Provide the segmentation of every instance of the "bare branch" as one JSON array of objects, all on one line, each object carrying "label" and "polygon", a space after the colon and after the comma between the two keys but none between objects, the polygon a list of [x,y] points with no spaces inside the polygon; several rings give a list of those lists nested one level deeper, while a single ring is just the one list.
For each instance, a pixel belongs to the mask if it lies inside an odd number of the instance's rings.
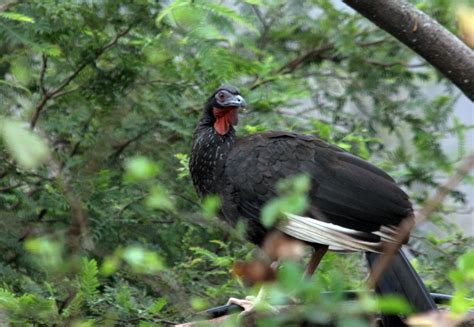
[{"label": "bare branch", "polygon": [[367,47],[375,45],[384,44],[382,43],[390,42],[391,40],[387,38],[378,39],[378,40],[363,42],[357,42],[357,45],[360,47]]},{"label": "bare branch", "polygon": [[307,62],[317,60],[315,59],[321,58],[322,54],[330,50],[334,49],[334,45],[332,44],[328,44],[312,50],[306,53],[300,57],[298,57],[281,67],[278,72],[283,73],[290,73],[297,69],[302,64]]},{"label": "bare branch", "polygon": [[42,56],[42,65],[41,69],[40,74],[39,84],[41,92],[45,95],[47,94],[47,92],[44,85],[44,79],[47,68],[47,62],[48,58],[44,53]]},{"label": "bare branch", "polygon": [[400,61],[392,62],[382,62],[374,60],[368,59],[364,61],[368,64],[385,67],[387,68],[395,66],[400,66],[408,68],[416,68],[423,67],[427,65],[425,62],[417,64],[408,64],[404,62]]},{"label": "bare branch", "polygon": [[360,0],[343,0],[346,4],[395,37],[409,47],[437,69],[452,82],[469,98],[474,101],[474,51],[436,21],[404,0],[374,0],[370,1]]},{"label": "bare branch", "polygon": [[116,146],[116,149],[113,154],[109,155],[111,159],[117,159],[120,155],[128,146],[134,142],[135,142],[159,126],[159,124],[154,124],[154,125],[147,129],[146,129],[139,133],[134,137]]},{"label": "bare branch", "polygon": [[60,92],[57,93],[50,97],[52,98],[52,99],[64,96],[65,95],[70,94],[76,92],[81,89],[81,86],[75,88],[68,90],[67,90]]},{"label": "bare branch", "polygon": [[437,210],[451,190],[457,186],[463,178],[474,166],[474,153],[470,153],[463,161],[455,173],[448,179],[446,183],[438,188],[436,194],[429,200],[423,208],[416,216],[415,223],[411,219],[406,219],[399,227],[399,233],[394,243],[386,243],[384,253],[380,258],[371,273],[369,281],[369,286],[374,288],[383,273],[391,264],[402,243],[407,239],[414,226],[417,225],[427,219],[431,214]]}]

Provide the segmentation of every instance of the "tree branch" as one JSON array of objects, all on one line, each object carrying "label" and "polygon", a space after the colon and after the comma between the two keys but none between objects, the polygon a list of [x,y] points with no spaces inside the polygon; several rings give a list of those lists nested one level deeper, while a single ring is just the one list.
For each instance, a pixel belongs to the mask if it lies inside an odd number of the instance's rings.
[{"label": "tree branch", "polygon": [[138,141],[141,138],[155,129],[160,125],[158,124],[154,124],[154,125],[142,131],[132,138],[122,143],[115,146],[116,150],[110,155],[110,158],[114,160],[118,158],[128,146],[134,142]]},{"label": "tree branch", "polygon": [[44,85],[44,79],[47,68],[47,62],[48,58],[44,53],[42,56],[42,65],[40,73],[39,86],[41,91],[45,96],[47,93],[47,92]]},{"label": "tree branch", "polygon": [[316,59],[321,58],[321,55],[325,52],[333,49],[334,45],[332,44],[328,44],[312,50],[297,58],[289,62],[280,68],[278,72],[281,73],[290,73],[297,69],[300,65],[309,61],[313,61]]},{"label": "tree branch", "polygon": [[124,30],[120,32],[108,43],[96,51],[93,59],[86,60],[81,64],[66,78],[61,83],[57,88],[50,92],[49,92],[42,86],[45,72],[46,68],[46,61],[43,55],[43,64],[42,69],[40,75],[40,86],[43,91],[43,96],[36,106],[33,113],[32,117],[30,121],[30,128],[34,129],[41,113],[48,101],[53,98],[69,93],[68,91],[60,92],[73,81],[85,67],[91,63],[91,61],[95,60],[99,57],[106,51],[115,45],[116,45],[119,39],[124,36],[131,30],[132,26],[130,25]]},{"label": "tree branch", "polygon": [[14,0],[12,1],[7,1],[4,3],[0,5],[0,12],[3,12],[7,10],[11,7],[19,3],[19,1]]},{"label": "tree branch", "polygon": [[408,68],[417,68],[426,66],[427,64],[424,62],[416,64],[408,64],[404,62],[400,61],[392,62],[384,62],[368,59],[364,61],[368,64],[378,66],[389,68],[390,67],[396,66],[400,66]]},{"label": "tree branch", "polygon": [[469,98],[474,101],[474,51],[436,21],[404,0],[342,0],[348,5],[378,26],[392,35],[413,50],[441,72],[448,79],[452,82]]}]

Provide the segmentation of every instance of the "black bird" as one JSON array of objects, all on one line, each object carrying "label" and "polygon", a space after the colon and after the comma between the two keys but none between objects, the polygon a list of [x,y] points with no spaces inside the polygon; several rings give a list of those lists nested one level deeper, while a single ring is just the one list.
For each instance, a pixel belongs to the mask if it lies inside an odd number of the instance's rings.
[{"label": "black bird", "polygon": [[[276,226],[278,230],[289,236],[311,244],[315,249],[309,268],[311,274],[327,250],[381,252],[383,241],[393,241],[399,224],[406,219],[413,220],[413,209],[408,197],[388,174],[364,160],[322,140],[310,136],[287,132],[266,132],[237,139],[234,127],[238,122],[238,110],[247,106],[237,87],[222,86],[208,98],[204,111],[195,131],[189,167],[195,188],[201,197],[212,194],[220,196],[222,200],[220,217],[234,226],[240,218],[247,224],[247,238],[254,243],[260,246],[269,232],[260,221],[261,210],[265,203],[277,195],[276,184],[281,179],[304,173],[311,177],[310,206],[304,215],[288,214],[286,224]],[[391,268],[382,278],[378,290],[382,292],[397,292],[410,283],[410,289],[401,292],[419,312],[434,309],[435,305],[418,277],[404,256],[399,254]],[[369,264],[373,264],[377,255],[368,255]]]}]

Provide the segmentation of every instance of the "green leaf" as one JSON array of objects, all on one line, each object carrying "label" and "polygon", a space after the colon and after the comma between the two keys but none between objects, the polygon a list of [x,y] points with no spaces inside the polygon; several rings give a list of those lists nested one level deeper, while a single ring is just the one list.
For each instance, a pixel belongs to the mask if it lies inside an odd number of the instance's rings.
[{"label": "green leaf", "polygon": [[79,321],[75,321],[72,325],[72,327],[93,327],[95,325],[96,321],[93,319],[89,319],[87,320]]},{"label": "green leaf", "polygon": [[204,218],[212,218],[216,216],[221,207],[221,200],[219,196],[215,195],[211,195],[205,197],[202,204],[203,214]]},{"label": "green leaf", "polygon": [[101,273],[105,276],[109,276],[116,272],[118,269],[120,264],[120,260],[118,256],[114,255],[115,256],[107,256],[102,263],[101,269]]},{"label": "green leaf", "polygon": [[27,251],[34,255],[34,258],[38,263],[41,268],[48,269],[57,269],[61,267],[63,262],[62,257],[63,248],[62,244],[56,241],[52,241],[45,237],[39,237],[37,238],[30,238],[25,241],[24,246]]},{"label": "green leaf", "polygon": [[174,210],[174,203],[171,199],[169,195],[167,190],[163,187],[159,185],[156,185],[151,188],[150,193],[145,200],[145,204],[149,207],[155,209],[159,209]]},{"label": "green leaf", "polygon": [[145,157],[141,156],[137,156],[128,160],[126,163],[126,169],[125,180],[133,182],[141,181],[145,181],[154,178],[158,173],[160,169],[158,165],[149,159]]},{"label": "green leaf", "polygon": [[470,277],[474,279],[474,251],[469,251],[458,258],[457,263],[458,269],[462,272],[466,274]]},{"label": "green leaf", "polygon": [[179,164],[181,166],[176,170],[179,172],[178,177],[180,179],[184,178],[188,176],[189,176],[189,157],[187,154],[181,153],[177,153],[173,156],[179,160]]},{"label": "green leaf", "polygon": [[100,285],[99,281],[97,277],[98,273],[97,263],[94,259],[88,260],[83,257],[81,265],[81,272],[79,276],[79,280],[80,286],[81,291],[87,301],[93,300],[98,294],[98,288]]},{"label": "green leaf", "polygon": [[468,297],[469,293],[465,290],[456,290],[451,301],[450,305],[452,312],[458,314],[462,314],[467,312],[474,307],[474,300],[469,298]]},{"label": "green leaf", "polygon": [[25,169],[31,170],[36,168],[47,160],[49,156],[49,151],[46,142],[36,134],[29,130],[20,122],[7,119],[2,119],[0,122],[0,131],[3,141],[11,155],[18,163],[21,166]]},{"label": "green leaf", "polygon": [[209,11],[216,15],[220,16],[227,19],[235,22],[247,28],[253,32],[258,33],[258,29],[251,23],[237,13],[237,12],[230,8],[216,3],[211,2],[204,4],[198,3],[194,3],[194,5],[201,9]]},{"label": "green leaf", "polygon": [[0,289],[0,308],[4,309],[11,310],[15,309],[18,305],[18,301],[14,293],[13,293],[8,290],[1,288]]},{"label": "green leaf", "polygon": [[244,2],[248,3],[248,4],[260,6],[264,4],[263,3],[262,0],[245,0]]},{"label": "green leaf", "polygon": [[285,289],[290,292],[298,289],[301,285],[301,277],[303,273],[301,266],[293,262],[289,261],[282,264],[278,270],[278,280],[280,285]]},{"label": "green leaf", "polygon": [[158,27],[161,23],[161,22],[165,16],[169,14],[174,10],[180,7],[186,6],[190,5],[190,2],[186,0],[177,0],[161,11],[159,15],[157,17],[155,21],[155,23]]},{"label": "green leaf", "polygon": [[199,297],[193,297],[191,300],[191,305],[193,309],[197,311],[201,311],[209,307],[209,306],[208,302],[204,299]]},{"label": "green leaf", "polygon": [[22,22],[33,23],[35,22],[34,18],[30,17],[20,13],[12,12],[0,12],[0,17],[2,17],[10,20]]},{"label": "green leaf", "polygon": [[13,83],[9,81],[1,80],[0,78],[0,84],[2,84],[10,86],[10,87],[19,89],[23,91],[29,95],[31,96],[31,93],[29,89],[21,85],[14,83]]},{"label": "green leaf", "polygon": [[165,307],[168,302],[166,299],[167,298],[160,297],[162,298],[158,298],[147,310],[150,314],[155,315],[161,312],[161,310]]},{"label": "green leaf", "polygon": [[84,295],[80,292],[78,292],[74,297],[72,300],[66,307],[62,313],[61,316],[67,318],[77,316],[81,311],[82,307],[84,303]]},{"label": "green leaf", "polygon": [[311,182],[308,176],[304,174],[285,179],[278,182],[277,186],[280,196],[269,201],[265,204],[261,212],[262,222],[265,227],[270,227],[275,225],[280,220],[285,218],[286,214],[299,214],[304,212],[307,208],[309,204],[309,200],[307,194],[311,186]]},{"label": "green leaf", "polygon": [[412,312],[411,308],[407,301],[403,298],[399,296],[395,295],[386,295],[377,299],[377,305],[380,312],[390,314],[407,314]]},{"label": "green leaf", "polygon": [[152,251],[146,250],[138,246],[130,246],[124,250],[122,256],[123,260],[127,262],[131,266],[134,271],[138,273],[151,274],[161,271],[164,267],[163,263],[160,257],[156,253]]}]

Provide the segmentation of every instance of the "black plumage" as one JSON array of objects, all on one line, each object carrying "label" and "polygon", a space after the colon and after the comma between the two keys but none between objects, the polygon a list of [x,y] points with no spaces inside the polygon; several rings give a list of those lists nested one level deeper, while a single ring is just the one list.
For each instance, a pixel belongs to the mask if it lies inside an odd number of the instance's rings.
[{"label": "black plumage", "polygon": [[[285,132],[267,132],[237,139],[233,126],[237,123],[237,110],[246,105],[237,88],[225,85],[213,93],[206,103],[203,115],[195,131],[190,162],[190,172],[196,189],[201,197],[211,194],[219,195],[223,202],[219,216],[234,226],[240,218],[246,222],[248,239],[260,246],[269,231],[261,224],[260,215],[262,207],[277,194],[276,187],[278,181],[301,173],[309,175],[311,179],[311,188],[309,192],[310,205],[306,213],[300,216],[288,214],[288,223],[276,227],[282,232],[313,245],[316,249],[307,271],[312,273],[327,249],[342,250],[359,250],[377,252],[382,250],[382,241],[393,241],[399,224],[406,219],[413,221],[413,209],[408,197],[388,174],[366,161],[322,140],[307,135]],[[397,292],[409,298],[417,311],[422,311],[435,308],[423,284],[404,256],[399,252],[394,265],[385,273],[377,290],[383,293]],[[367,257],[371,266],[378,255],[374,254]]]},{"label": "black plumage", "polygon": [[[238,110],[239,106],[233,104],[229,107],[218,105],[216,95],[224,93],[229,97],[240,96],[238,90],[232,87],[222,87],[209,98],[202,117],[195,132],[190,165],[190,169],[194,184],[200,195],[217,194],[223,199],[221,217],[234,224],[239,219],[244,219],[248,226],[248,235],[250,240],[257,244],[261,243],[267,231],[260,223],[260,212],[265,203],[276,196],[276,185],[279,180],[301,173],[307,173],[311,178],[311,188],[309,194],[312,203],[304,216],[327,223],[351,230],[352,237],[371,242],[374,251],[379,250],[381,235],[381,226],[396,226],[404,219],[412,219],[413,211],[408,197],[388,174],[371,164],[335,146],[310,136],[286,132],[268,132],[237,139],[231,123],[226,134],[221,135],[215,127],[219,120],[214,113],[220,110]],[[345,247],[334,244],[324,244],[345,250]]]}]

